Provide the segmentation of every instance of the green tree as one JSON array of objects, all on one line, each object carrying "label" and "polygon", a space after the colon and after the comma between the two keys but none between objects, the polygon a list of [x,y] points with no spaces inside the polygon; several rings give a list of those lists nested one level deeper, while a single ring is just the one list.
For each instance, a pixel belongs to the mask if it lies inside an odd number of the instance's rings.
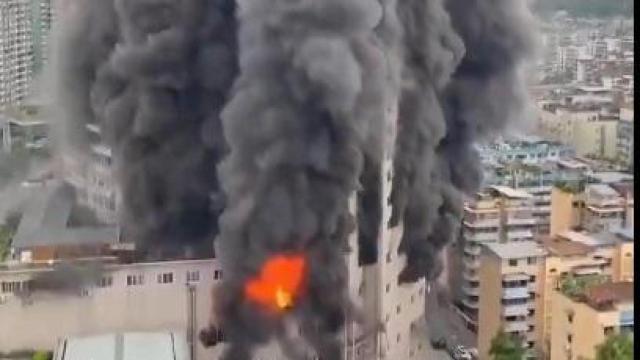
[{"label": "green tree", "polygon": [[633,353],[633,337],[627,334],[614,334],[606,338],[605,342],[597,347],[596,360],[631,360],[634,358]]},{"label": "green tree", "polygon": [[524,359],[526,350],[522,344],[522,340],[519,337],[505,333],[501,328],[492,340],[489,352],[493,360],[520,360]]},{"label": "green tree", "polygon": [[53,356],[54,355],[50,352],[46,351],[36,351],[33,355],[32,359],[35,360],[51,360]]}]

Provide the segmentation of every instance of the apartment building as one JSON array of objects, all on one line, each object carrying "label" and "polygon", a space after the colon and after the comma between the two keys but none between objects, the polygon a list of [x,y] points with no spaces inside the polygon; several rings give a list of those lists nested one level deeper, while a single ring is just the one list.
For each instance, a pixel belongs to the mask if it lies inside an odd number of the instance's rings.
[{"label": "apartment building", "polygon": [[[540,112],[538,130],[542,136],[571,145],[575,150],[576,156],[584,156],[588,155],[611,159],[616,157],[617,149],[618,121],[616,117],[602,114],[599,106],[573,105],[563,105],[557,106],[544,105]],[[603,98],[604,103],[611,102],[610,98]]]},{"label": "apartment building", "polygon": [[581,182],[567,182],[556,184],[552,190],[551,197],[551,209],[550,232],[552,236],[565,231],[580,227],[593,232],[613,230],[620,228],[633,228],[634,198],[632,183],[626,182],[607,184],[585,184]]},{"label": "apartment building", "polygon": [[632,106],[625,106],[620,109],[619,119],[617,133],[617,158],[632,170],[634,166],[634,111]]},{"label": "apartment building", "polygon": [[119,209],[121,205],[121,193],[116,181],[113,164],[113,157],[111,148],[104,143],[100,126],[90,123],[86,125],[86,130],[89,146],[86,153],[66,153],[61,155],[59,159],[61,174],[65,181],[74,187],[79,204],[91,210],[99,221],[108,224],[116,224],[118,220]]},{"label": "apartment building", "polygon": [[588,287],[577,294],[570,294],[561,290],[554,291],[551,341],[551,359],[595,359],[597,346],[603,343],[610,334],[622,332],[633,332],[634,318],[634,289],[633,282],[610,282]]},{"label": "apartment building", "polygon": [[462,278],[459,282],[461,286],[461,296],[460,307],[461,313],[468,327],[475,331],[478,326],[478,315],[480,288],[479,280],[481,248],[483,244],[496,243],[503,243],[532,240],[537,221],[533,214],[533,197],[524,191],[502,186],[491,186],[485,191],[477,194],[475,199],[467,202],[464,207],[464,213],[462,235],[464,246],[462,258]]},{"label": "apartment building", "polygon": [[0,108],[13,104],[20,104],[28,94],[30,84],[33,74],[33,50],[31,4],[31,0],[2,0],[0,4]]},{"label": "apartment building", "polygon": [[488,243],[483,246],[481,257],[482,265],[479,271],[480,290],[478,319],[478,348],[481,359],[488,359],[491,341],[500,329],[521,339],[527,350],[527,358],[537,358],[539,345],[536,328],[536,304],[539,295],[538,278],[546,253],[543,247],[533,241],[515,241],[508,243]]},{"label": "apartment building", "polygon": [[537,306],[537,321],[538,337],[541,341],[541,351],[550,355],[552,331],[554,291],[559,288],[562,281],[567,278],[581,279],[596,276],[601,276],[614,281],[633,281],[634,238],[632,229],[613,233],[580,233],[571,231],[545,238],[542,242],[547,254],[539,278],[540,297]]}]

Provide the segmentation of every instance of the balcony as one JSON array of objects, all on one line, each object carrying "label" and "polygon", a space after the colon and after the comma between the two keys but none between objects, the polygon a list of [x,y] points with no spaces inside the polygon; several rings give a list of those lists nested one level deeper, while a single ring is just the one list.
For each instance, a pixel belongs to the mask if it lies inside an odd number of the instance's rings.
[{"label": "balcony", "polygon": [[480,291],[479,287],[462,286],[462,290],[465,295],[478,296],[479,296]]},{"label": "balcony", "polygon": [[481,233],[470,233],[472,232],[465,231],[463,234],[464,238],[468,241],[473,242],[479,242],[498,241],[499,237],[499,235],[497,231],[493,232]]},{"label": "balcony", "polygon": [[498,219],[477,219],[469,221],[467,220],[463,221],[463,225],[470,228],[498,228],[500,225],[500,220]]},{"label": "balcony", "polygon": [[469,269],[475,269],[479,268],[480,264],[480,262],[478,259],[474,260],[471,260],[467,258],[466,257],[463,261],[464,266]]},{"label": "balcony", "polygon": [[502,298],[507,300],[518,299],[526,299],[530,298],[529,291],[529,289],[525,286],[526,287],[521,287],[507,288],[503,289],[502,296]]},{"label": "balcony", "polygon": [[528,315],[530,306],[527,304],[517,304],[513,305],[505,305],[503,306],[502,315],[506,317],[507,316],[526,316]]},{"label": "balcony", "polygon": [[534,218],[529,217],[523,218],[518,218],[510,217],[512,218],[508,218],[506,224],[509,225],[536,225],[538,221]]},{"label": "balcony", "polygon": [[516,230],[512,231],[508,231],[507,234],[508,239],[512,240],[513,239],[518,239],[533,238],[533,234],[531,230]]},{"label": "balcony", "polygon": [[516,332],[527,332],[529,327],[529,323],[525,320],[520,320],[522,321],[505,321],[504,324],[504,331],[509,333]]},{"label": "balcony", "polygon": [[462,299],[462,304],[466,307],[470,309],[478,309],[478,303],[477,301],[469,300],[471,299],[464,297],[466,298]]},{"label": "balcony", "polygon": [[479,275],[478,277],[477,273],[475,274],[470,274],[469,271],[463,271],[463,278],[468,281],[479,281]]},{"label": "balcony", "polygon": [[481,252],[481,247],[476,245],[466,245],[464,248],[465,255],[466,254],[473,256],[479,256]]}]

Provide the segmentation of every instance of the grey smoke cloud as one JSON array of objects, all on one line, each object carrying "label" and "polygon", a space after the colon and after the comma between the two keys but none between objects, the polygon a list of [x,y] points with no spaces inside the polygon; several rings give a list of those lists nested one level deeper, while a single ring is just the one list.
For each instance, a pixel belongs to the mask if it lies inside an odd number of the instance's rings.
[{"label": "grey smoke cloud", "polygon": [[534,25],[526,1],[439,0],[429,1],[401,1],[398,10],[405,33],[405,69],[409,79],[400,99],[399,132],[397,141],[395,171],[392,198],[394,209],[391,224],[403,223],[404,231],[400,249],[408,258],[407,266],[400,275],[400,282],[412,282],[424,276],[435,278],[442,269],[437,256],[443,246],[457,236],[462,215],[462,194],[477,191],[481,180],[480,160],[473,147],[475,142],[498,133],[510,122],[521,116],[526,97],[524,82],[519,75],[524,60],[531,56],[534,48]]},{"label": "grey smoke cloud", "polygon": [[58,86],[62,88],[59,99],[60,117],[64,119],[59,136],[60,142],[83,156],[88,153],[85,124],[100,123],[106,143],[113,149],[117,176],[121,185],[123,204],[122,220],[125,236],[136,241],[153,256],[173,253],[189,247],[201,253],[212,253],[211,241],[217,232],[217,217],[223,206],[224,197],[220,194],[215,165],[227,149],[222,135],[219,114],[236,74],[234,2],[223,0],[210,1],[188,0],[178,2],[161,0],[113,1],[81,0],[75,3],[76,12],[62,23],[57,45],[58,57],[55,68]]}]

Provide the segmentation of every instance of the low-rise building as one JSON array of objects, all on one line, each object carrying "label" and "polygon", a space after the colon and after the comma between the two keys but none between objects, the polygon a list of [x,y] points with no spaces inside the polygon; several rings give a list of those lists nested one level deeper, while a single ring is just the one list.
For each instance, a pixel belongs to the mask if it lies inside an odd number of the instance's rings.
[{"label": "low-rise building", "polygon": [[602,284],[591,286],[576,294],[570,294],[560,289],[554,291],[552,323],[551,330],[551,359],[595,359],[597,346],[603,343],[610,334],[621,332],[632,332],[634,323],[634,295],[633,282],[610,282]]},{"label": "low-rise building", "polygon": [[580,181],[576,182],[557,182],[552,189],[551,198],[550,235],[555,235],[562,232],[578,228],[582,228],[592,232],[598,232],[610,230],[614,231],[620,228],[634,228],[633,218],[634,210],[634,196],[632,184],[627,182],[607,184],[602,183],[596,184],[586,184]]},{"label": "low-rise building", "polygon": [[549,355],[552,331],[552,311],[553,291],[558,288],[563,280],[569,277],[578,279],[582,277],[601,276],[613,281],[633,281],[633,262],[634,254],[633,247],[634,241],[633,230],[614,233],[600,233],[596,234],[572,232],[571,231],[545,238],[543,242],[547,255],[544,260],[544,264],[540,274],[540,296],[537,305],[537,322],[538,336],[541,341],[543,351]]}]

